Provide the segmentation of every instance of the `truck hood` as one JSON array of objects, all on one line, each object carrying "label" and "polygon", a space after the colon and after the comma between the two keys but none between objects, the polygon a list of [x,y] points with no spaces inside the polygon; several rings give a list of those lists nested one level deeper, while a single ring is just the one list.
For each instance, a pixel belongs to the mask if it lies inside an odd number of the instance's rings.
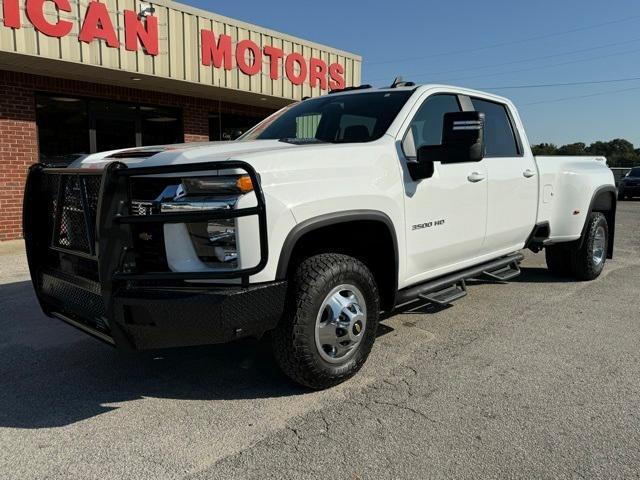
[{"label": "truck hood", "polygon": [[109,163],[116,161],[121,162],[132,168],[171,165],[202,162],[222,161],[231,159],[240,160],[244,155],[259,153],[267,153],[294,148],[305,148],[274,140],[257,140],[245,142],[230,141],[224,142],[209,142],[156,146],[117,150],[91,154],[80,158],[71,164],[70,168],[102,169]]}]

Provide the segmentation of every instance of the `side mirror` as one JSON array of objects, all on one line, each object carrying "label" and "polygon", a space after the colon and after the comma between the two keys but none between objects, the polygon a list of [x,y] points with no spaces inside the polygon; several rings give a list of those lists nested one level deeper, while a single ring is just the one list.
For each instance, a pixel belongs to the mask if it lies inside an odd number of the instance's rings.
[{"label": "side mirror", "polygon": [[450,163],[476,162],[482,160],[485,154],[484,135],[485,113],[475,112],[453,112],[444,114],[442,140],[442,145],[426,145],[417,149],[417,163],[409,164],[409,172],[414,180],[432,177],[434,172],[433,162],[439,161],[443,164]]},{"label": "side mirror", "polygon": [[421,159],[420,154],[420,148],[418,151],[418,161],[414,162],[408,162],[407,165],[411,178],[415,181],[422,179],[430,178],[434,175],[435,169],[433,161],[426,158]]}]

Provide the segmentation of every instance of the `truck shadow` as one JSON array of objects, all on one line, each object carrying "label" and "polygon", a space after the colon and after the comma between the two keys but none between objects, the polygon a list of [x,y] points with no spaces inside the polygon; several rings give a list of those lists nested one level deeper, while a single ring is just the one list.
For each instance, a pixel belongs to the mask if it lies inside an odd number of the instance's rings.
[{"label": "truck shadow", "polygon": [[563,277],[552,274],[546,267],[521,267],[521,275],[510,281],[520,283],[576,283],[575,279],[568,277]]},{"label": "truck shadow", "polygon": [[[29,281],[0,286],[0,427],[23,428],[47,428],[64,426],[117,409],[117,403],[151,397],[184,400],[223,400],[273,398],[302,395],[310,392],[293,384],[278,370],[265,341],[247,340],[224,345],[157,352],[153,354],[125,355],[56,320],[47,318],[40,311]],[[544,268],[525,267],[516,282],[533,283],[568,282],[572,280],[554,277]],[[434,314],[443,309],[415,304],[399,313]],[[393,328],[381,323],[379,336],[389,333]]]},{"label": "truck shadow", "polygon": [[115,350],[56,320],[45,317],[39,310],[30,282],[0,285],[0,389],[0,427],[25,428],[47,428],[64,426],[105,413],[118,407],[108,405],[149,397],[195,400],[248,399],[301,395],[309,392],[294,385],[278,370],[265,342],[247,340],[226,345],[158,353],[151,355],[124,356]]},{"label": "truck shadow", "polygon": [[[61,427],[97,416],[118,408],[116,404],[146,397],[182,400],[203,400],[208,401],[288,397],[309,394],[308,390],[294,384],[281,373],[273,358],[267,341],[245,340],[229,344],[131,355],[125,355],[55,319],[48,318],[41,313],[30,282],[0,285],[0,427],[31,429]],[[380,325],[379,337],[393,331],[391,327]]]}]

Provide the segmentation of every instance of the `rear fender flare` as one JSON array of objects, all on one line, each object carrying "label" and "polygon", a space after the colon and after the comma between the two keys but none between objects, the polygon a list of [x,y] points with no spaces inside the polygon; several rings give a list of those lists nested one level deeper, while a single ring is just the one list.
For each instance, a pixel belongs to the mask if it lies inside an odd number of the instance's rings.
[{"label": "rear fender flare", "polygon": [[[614,243],[615,237],[615,223],[617,204],[617,191],[615,187],[611,185],[606,185],[595,190],[590,202],[587,217],[584,224],[578,244],[578,248],[582,247],[585,240],[588,227],[590,214],[595,211],[602,211],[609,212],[608,223],[609,237],[607,257],[609,259],[613,258]],[[603,204],[600,203],[606,194],[609,194],[610,200],[610,208],[602,210]]]}]

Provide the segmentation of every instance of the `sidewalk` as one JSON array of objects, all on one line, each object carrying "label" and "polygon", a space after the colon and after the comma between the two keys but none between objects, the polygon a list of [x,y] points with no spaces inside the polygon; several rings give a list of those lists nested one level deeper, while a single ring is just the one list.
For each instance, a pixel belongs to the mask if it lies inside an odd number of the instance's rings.
[{"label": "sidewalk", "polygon": [[0,284],[14,283],[29,280],[29,276],[23,239],[14,241],[8,241],[0,242]]}]

